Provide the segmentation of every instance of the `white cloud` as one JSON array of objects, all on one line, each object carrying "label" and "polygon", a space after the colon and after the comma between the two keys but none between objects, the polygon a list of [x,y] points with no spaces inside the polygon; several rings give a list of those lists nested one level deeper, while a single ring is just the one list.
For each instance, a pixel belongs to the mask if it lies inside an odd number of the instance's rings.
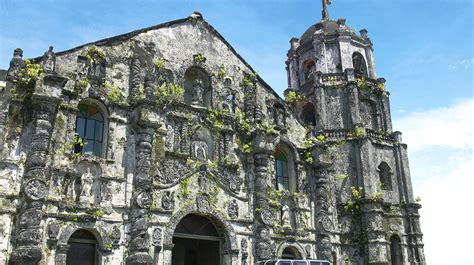
[{"label": "white cloud", "polygon": [[394,122],[396,128],[404,132],[404,142],[408,143],[412,179],[415,195],[422,197],[421,224],[424,235],[425,253],[428,264],[454,264],[461,265],[474,264],[474,254],[472,250],[472,239],[474,235],[472,224],[474,217],[473,205],[474,199],[474,158],[473,151],[474,147],[473,130],[474,100],[470,99],[461,101],[448,107],[434,109],[421,112],[409,113]]},{"label": "white cloud", "polygon": [[395,122],[395,128],[400,129],[403,133],[403,140],[409,144],[409,151],[416,152],[429,147],[447,147],[464,149],[465,148],[474,148],[474,99],[460,101],[452,106],[430,110],[422,112],[416,112],[405,115]]},{"label": "white cloud", "polygon": [[468,69],[474,66],[474,58],[470,58],[468,59],[464,59],[458,62],[448,65],[448,69],[451,70],[455,70],[460,68],[464,69]]}]

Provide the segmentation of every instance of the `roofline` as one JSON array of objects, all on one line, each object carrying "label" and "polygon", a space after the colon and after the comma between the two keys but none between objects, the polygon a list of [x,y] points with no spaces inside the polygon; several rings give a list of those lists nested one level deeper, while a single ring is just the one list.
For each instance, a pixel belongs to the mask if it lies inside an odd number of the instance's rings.
[{"label": "roofline", "polygon": [[[107,38],[92,42],[87,43],[67,50],[61,51],[56,53],[56,55],[63,55],[74,52],[83,48],[90,45],[94,45],[99,46],[112,42],[129,39],[139,34],[149,31],[180,24],[187,22],[193,19],[192,17],[189,17],[170,21],[153,26],[140,29],[130,32]],[[202,18],[200,18],[204,25],[208,27],[219,38],[232,52],[236,56],[243,62],[245,66],[249,68],[252,72],[256,72],[250,65],[233,47],[218,31],[205,20]],[[277,92],[267,83],[259,76],[257,74],[258,81],[268,90],[274,95],[281,100],[283,100]],[[42,57],[36,57],[35,60]]]}]

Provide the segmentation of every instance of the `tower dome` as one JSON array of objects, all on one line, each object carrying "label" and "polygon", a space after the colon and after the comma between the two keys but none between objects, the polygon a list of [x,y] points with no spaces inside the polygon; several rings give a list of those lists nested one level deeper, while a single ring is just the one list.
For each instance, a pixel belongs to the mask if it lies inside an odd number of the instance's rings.
[{"label": "tower dome", "polygon": [[367,30],[363,29],[356,33],[355,30],[346,25],[344,18],[338,19],[337,21],[323,18],[321,21],[311,26],[304,32],[300,38],[293,37],[290,41],[291,46],[287,55],[288,57],[286,62],[288,74],[288,84],[290,89],[299,90],[312,85],[316,73],[327,74],[332,74],[343,73],[348,69],[353,69],[356,75],[362,75],[374,79],[376,78],[375,67],[373,59],[373,46],[367,34]]}]

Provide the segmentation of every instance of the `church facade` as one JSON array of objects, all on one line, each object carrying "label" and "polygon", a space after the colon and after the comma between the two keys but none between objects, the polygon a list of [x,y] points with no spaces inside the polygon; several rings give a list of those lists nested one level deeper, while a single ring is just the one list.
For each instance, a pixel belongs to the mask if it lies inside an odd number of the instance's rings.
[{"label": "church facade", "polygon": [[55,53],[51,47],[43,56],[29,60],[22,59],[22,49],[15,50],[0,93],[0,264],[254,264],[274,258],[328,260],[336,264],[425,264],[417,203],[413,195],[406,147],[400,133],[392,130],[389,96],[384,79],[376,76],[372,44],[365,29],[356,34],[342,19],[336,21],[326,18],[313,25],[299,38],[291,38],[286,64],[288,84],[284,100],[261,78],[214,28],[197,12],[188,17]]}]

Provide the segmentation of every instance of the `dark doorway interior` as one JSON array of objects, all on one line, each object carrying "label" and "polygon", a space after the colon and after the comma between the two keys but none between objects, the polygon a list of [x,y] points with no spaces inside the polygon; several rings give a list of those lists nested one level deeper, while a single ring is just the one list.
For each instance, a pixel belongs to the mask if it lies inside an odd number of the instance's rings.
[{"label": "dark doorway interior", "polygon": [[68,245],[71,247],[68,249],[67,256],[66,265],[95,265],[97,260],[96,250],[97,242],[93,234],[86,230],[78,230],[69,238]]},{"label": "dark doorway interior", "polygon": [[174,245],[172,253],[172,265],[221,265],[220,257],[221,258],[220,248],[221,240],[217,231],[211,221],[205,217],[197,215],[188,215],[182,219],[175,230],[173,240]]}]

